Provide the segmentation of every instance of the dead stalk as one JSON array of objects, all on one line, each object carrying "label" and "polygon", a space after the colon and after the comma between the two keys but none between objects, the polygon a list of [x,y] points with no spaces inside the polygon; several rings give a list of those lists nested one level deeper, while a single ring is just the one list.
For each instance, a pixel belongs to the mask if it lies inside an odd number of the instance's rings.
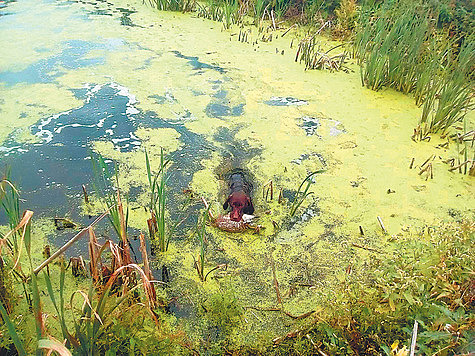
[{"label": "dead stalk", "polygon": [[83,183],[82,187],[84,199],[85,203],[88,204],[89,202],[87,191],[85,186]]},{"label": "dead stalk", "polygon": [[276,277],[275,266],[274,260],[272,254],[272,250],[269,255],[269,258],[271,266],[273,278],[273,282],[276,293],[278,305],[279,304],[280,304],[282,308],[282,301],[280,292],[279,287],[278,281]]},{"label": "dead stalk", "polygon": [[377,219],[384,233],[388,233],[387,232],[384,225],[382,220],[381,217],[378,216]]},{"label": "dead stalk", "polygon": [[49,258],[42,263],[33,271],[36,275],[37,274],[52,261],[67,250],[70,247],[78,240],[82,237],[85,232],[89,230],[89,227],[92,227],[100,221],[106,216],[109,214],[109,210],[108,210],[101,215],[92,223],[87,227],[83,229],[78,233],[64,245]]}]

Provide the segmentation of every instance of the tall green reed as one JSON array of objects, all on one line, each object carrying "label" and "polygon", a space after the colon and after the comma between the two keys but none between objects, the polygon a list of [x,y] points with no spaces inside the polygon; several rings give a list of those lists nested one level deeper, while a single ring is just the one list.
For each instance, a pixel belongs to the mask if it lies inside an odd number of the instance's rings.
[{"label": "tall green reed", "polygon": [[285,14],[289,8],[291,3],[289,0],[273,0],[272,5],[272,6],[278,20],[279,19],[280,20]]},{"label": "tall green reed", "polygon": [[[194,10],[197,4],[196,0],[148,0],[149,5],[163,11],[174,11],[189,12]],[[145,3],[145,0],[142,1]]]},{"label": "tall green reed", "polygon": [[[18,189],[11,183],[10,178],[10,171],[8,167],[4,177],[0,183],[0,197],[1,205],[3,208],[8,219],[10,230],[14,230],[20,221],[20,209],[19,196]],[[11,240],[6,240],[13,246],[11,246],[14,250],[15,254],[18,250],[18,244],[17,237],[18,233],[16,232],[11,234]]]},{"label": "tall green reed", "polygon": [[149,157],[147,151],[145,151],[145,155],[147,174],[150,192],[150,198],[149,209],[152,216],[148,221],[150,238],[154,241],[158,241],[159,250],[162,252],[166,252],[169,244],[169,236],[167,236],[166,221],[166,193],[167,181],[166,166],[169,164],[170,160],[165,160],[163,147],[160,156],[160,164],[158,172],[154,174],[151,169]]},{"label": "tall green reed", "polygon": [[231,25],[238,22],[238,20],[239,0],[223,0],[223,6],[222,4],[223,12],[222,21],[225,29],[230,29]]},{"label": "tall green reed", "polygon": [[196,234],[198,238],[200,253],[198,259],[194,263],[200,279],[203,283],[205,280],[204,268],[205,264],[205,256],[208,242],[206,236],[206,223],[208,219],[209,211],[204,211],[198,221],[196,229]]},{"label": "tall green reed", "polygon": [[417,70],[422,46],[428,35],[428,20],[417,8],[408,6],[397,10],[392,8],[388,9],[381,9],[375,20],[372,16],[366,19],[361,19],[360,28],[356,37],[355,45],[362,71],[362,83],[373,90],[378,90],[385,86],[389,86],[406,93],[413,91],[418,74]]},{"label": "tall green reed", "polygon": [[325,172],[325,170],[318,170],[316,171],[311,173],[303,180],[298,189],[293,202],[292,203],[289,214],[292,218],[295,215],[298,209],[304,201],[309,195],[313,194],[313,192],[309,192],[310,187],[313,183],[313,179],[312,178],[317,174]]},{"label": "tall green reed", "polygon": [[420,123],[423,128],[423,134],[434,133],[438,133],[445,134],[452,125],[463,120],[468,111],[474,109],[473,96],[473,83],[470,78],[475,62],[475,42],[469,39],[463,43],[459,53],[453,60],[449,60],[442,75],[434,81],[427,93],[428,100],[424,104],[424,108]]},{"label": "tall green reed", "polygon": [[105,209],[109,212],[108,217],[118,237],[123,240],[127,240],[127,235],[128,217],[129,215],[128,204],[125,213],[124,210],[119,184],[119,172],[116,164],[114,164],[111,169],[104,159],[101,154],[95,154],[91,152],[91,159],[94,178],[94,188],[102,201],[105,205]]},{"label": "tall green reed", "polygon": [[263,16],[265,11],[268,7],[270,5],[269,0],[255,0],[254,7],[254,24],[258,26]]},{"label": "tall green reed", "polygon": [[473,86],[470,76],[475,61],[474,38],[467,38],[461,46],[459,54],[455,54],[455,41],[440,33],[430,24],[431,18],[424,2],[393,1],[385,1],[377,11],[362,10],[360,15],[359,28],[354,45],[360,68],[362,84],[373,90],[378,90],[384,87],[391,87],[404,93],[413,93],[417,104],[422,106],[422,114],[416,136],[421,139],[432,133],[445,134],[454,123],[461,121],[468,111],[473,108],[472,94]]},{"label": "tall green reed", "polygon": [[225,29],[229,29],[231,25],[239,23],[241,21],[240,4],[239,0],[208,0],[202,4],[198,3],[198,16],[206,18],[211,20],[216,21],[222,22]]},{"label": "tall green reed", "polygon": [[[8,283],[12,280],[12,276],[22,286],[25,298],[29,305],[31,305],[31,297],[27,281],[27,277],[23,271],[21,264],[23,247],[22,238],[18,227],[21,220],[19,191],[16,187],[10,180],[10,171],[8,167],[7,170],[0,184],[0,199],[2,207],[8,220],[10,231],[6,234],[0,234],[0,253],[3,246],[10,251],[11,258],[4,259],[0,256],[3,267],[3,276],[5,277],[2,282],[5,294],[5,302],[8,298],[8,294],[11,292],[8,288]],[[6,305],[6,309],[9,310],[8,305]]]}]

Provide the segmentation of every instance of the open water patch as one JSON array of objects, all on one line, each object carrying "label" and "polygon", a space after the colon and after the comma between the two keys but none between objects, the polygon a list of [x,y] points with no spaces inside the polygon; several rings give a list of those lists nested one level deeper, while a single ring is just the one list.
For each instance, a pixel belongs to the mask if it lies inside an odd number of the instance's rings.
[{"label": "open water patch", "polygon": [[103,0],[96,1],[74,0],[70,0],[70,2],[86,5],[84,12],[88,20],[91,20],[91,17],[98,16],[104,16],[115,17],[119,20],[121,25],[125,26],[134,27],[144,27],[134,23],[130,18],[130,15],[138,12],[134,9],[130,9],[117,6],[111,2]]},{"label": "open water patch", "polygon": [[198,71],[198,72],[194,74],[202,74],[202,70],[207,69],[216,71],[220,73],[221,74],[225,74],[226,70],[223,68],[219,66],[202,62],[198,59],[200,58],[196,56],[187,56],[176,50],[171,52],[174,53],[176,57],[187,60],[189,65],[191,66],[193,70]]},{"label": "open water patch", "polygon": [[305,132],[307,136],[311,136],[316,134],[318,128],[321,127],[320,119],[319,118],[307,116],[304,116],[298,120],[301,121],[299,125]]},{"label": "open water patch", "polygon": [[[218,80],[216,81],[212,81],[213,85],[212,87],[215,92],[211,97],[212,99],[208,104],[204,110],[206,115],[211,118],[216,118],[223,119],[226,117],[236,117],[241,116],[244,112],[245,103],[241,103],[234,105],[231,102],[228,96],[228,91],[223,88],[223,81]],[[229,78],[225,78],[225,81],[229,81]]]},{"label": "open water patch", "polygon": [[328,118],[322,117],[304,116],[298,119],[298,126],[302,128],[305,132],[307,136],[315,136],[322,139],[322,134],[317,134],[322,128],[322,123],[325,123],[324,127],[326,132],[325,134],[331,137],[338,136],[346,132],[346,131],[343,125],[340,121]]},{"label": "open water patch", "polygon": [[31,132],[38,137],[39,142],[32,144],[23,144],[15,142],[13,138],[8,139],[0,149],[2,157],[1,162],[11,167],[13,180],[21,186],[22,196],[27,202],[27,206],[31,209],[42,211],[54,208],[68,210],[67,207],[78,206],[68,201],[79,193],[81,185],[91,181],[91,163],[88,159],[90,152],[89,142],[100,140],[110,140],[118,150],[129,151],[141,146],[141,141],[134,134],[138,126],[139,122],[143,124],[145,120],[140,120],[136,117],[139,112],[134,106],[137,100],[126,88],[115,83],[103,85],[87,85],[76,92],[76,97],[84,99],[84,104],[80,107],[68,110],[43,119],[30,128]]},{"label": "open water patch", "polygon": [[338,136],[344,133],[346,133],[346,130],[341,122],[337,120],[329,119],[329,120],[331,124],[329,131],[329,135],[333,137]]},{"label": "open water patch", "polygon": [[[80,40],[69,40],[62,43],[64,49],[58,54],[45,59],[40,60],[19,71],[6,71],[0,72],[0,82],[4,83],[8,86],[12,86],[21,83],[33,84],[42,83],[51,83],[64,74],[63,69],[71,70],[103,64],[105,63],[105,57],[96,57],[90,58],[86,56],[92,51],[100,49],[105,50],[114,50],[124,45],[125,41],[118,39],[108,39],[103,43],[99,43]],[[38,51],[42,51],[41,47]]]}]

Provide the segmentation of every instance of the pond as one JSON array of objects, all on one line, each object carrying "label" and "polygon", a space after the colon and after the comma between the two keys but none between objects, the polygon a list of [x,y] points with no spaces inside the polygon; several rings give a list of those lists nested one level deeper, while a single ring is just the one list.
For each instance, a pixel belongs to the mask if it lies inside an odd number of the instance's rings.
[{"label": "pond", "polygon": [[[226,289],[245,307],[244,319],[231,334],[242,343],[256,343],[271,335],[288,332],[297,323],[284,315],[258,309],[276,305],[275,278],[279,283],[287,311],[295,316],[316,310],[331,298],[333,286],[344,278],[348,267],[361,274],[371,262],[372,252],[354,245],[382,249],[402,231],[420,229],[473,212],[473,183],[470,177],[448,171],[443,161],[449,157],[451,149],[436,147],[442,141],[435,137],[431,142],[415,143],[410,138],[421,112],[410,97],[388,89],[375,92],[361,86],[358,66],[350,61],[349,72],[307,71],[294,60],[297,34],[279,35],[271,42],[238,42],[238,29],[223,31],[222,24],[183,14],[159,12],[137,1],[80,1],[25,0],[0,2],[0,47],[0,159],[2,167],[11,166],[12,179],[20,187],[23,208],[33,210],[42,223],[51,226],[53,217],[66,217],[82,225],[90,223],[98,211],[89,212],[83,201],[82,186],[94,191],[90,156],[93,151],[118,164],[121,191],[129,196],[131,232],[147,231],[147,179],[144,150],[148,150],[153,170],[158,168],[161,146],[172,163],[168,170],[168,215],[171,220],[181,219],[186,190],[209,201],[215,214],[221,214],[227,190],[226,173],[236,168],[244,169],[252,177],[254,206],[262,229],[259,233],[230,234],[208,226],[207,268],[226,263],[228,269],[216,271],[207,282],[201,283],[193,267],[193,257],[198,255],[198,242],[192,232],[202,205],[197,198],[185,214],[185,222],[171,239],[169,251],[157,263],[167,262],[171,271],[171,295],[177,296],[171,312],[179,319],[188,319],[182,328],[196,339],[207,333],[216,341],[223,337],[223,328],[199,324],[194,303]],[[310,195],[292,218],[287,215],[298,187],[308,174],[321,168],[326,172],[315,176]],[[433,157],[434,177],[430,180],[409,168],[412,160],[419,166],[429,157]],[[48,229],[47,240],[59,248],[73,233]],[[79,242],[68,254],[87,254],[87,244]],[[272,180],[275,197],[263,197],[263,189]],[[104,225],[102,234],[113,237],[112,230]],[[256,29],[252,29],[250,38],[257,39]],[[388,232],[382,232],[378,216]],[[276,199],[282,189],[283,201]],[[189,299],[177,297],[187,292]]]}]

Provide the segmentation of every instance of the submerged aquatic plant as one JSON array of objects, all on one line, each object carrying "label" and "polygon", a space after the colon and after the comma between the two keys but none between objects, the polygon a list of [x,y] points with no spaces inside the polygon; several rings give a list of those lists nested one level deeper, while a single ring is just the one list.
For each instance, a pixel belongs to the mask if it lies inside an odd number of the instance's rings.
[{"label": "submerged aquatic plant", "polygon": [[317,174],[322,173],[326,170],[318,170],[316,171],[311,173],[303,180],[298,189],[291,207],[289,214],[292,218],[294,216],[297,210],[308,196],[312,194],[313,194],[313,192],[309,192],[310,187],[313,182],[313,177]]}]

